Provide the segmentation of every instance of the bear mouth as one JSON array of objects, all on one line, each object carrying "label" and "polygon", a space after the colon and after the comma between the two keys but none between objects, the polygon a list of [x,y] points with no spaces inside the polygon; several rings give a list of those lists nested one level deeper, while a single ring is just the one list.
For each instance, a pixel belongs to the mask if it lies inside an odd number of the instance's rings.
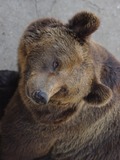
[{"label": "bear mouth", "polygon": [[50,97],[49,98],[48,94],[39,90],[40,91],[35,91],[31,93],[29,91],[28,87],[26,87],[26,91],[24,92],[26,92],[26,96],[36,105],[41,105],[39,104],[43,105],[47,105],[49,102],[49,104],[52,103],[56,103],[57,105],[62,103],[63,105],[67,105],[69,103],[64,102],[66,103],[63,102],[63,103],[60,101],[61,97],[62,97],[66,98],[65,97],[68,93],[68,92],[67,88],[63,87],[60,88],[55,94]]}]

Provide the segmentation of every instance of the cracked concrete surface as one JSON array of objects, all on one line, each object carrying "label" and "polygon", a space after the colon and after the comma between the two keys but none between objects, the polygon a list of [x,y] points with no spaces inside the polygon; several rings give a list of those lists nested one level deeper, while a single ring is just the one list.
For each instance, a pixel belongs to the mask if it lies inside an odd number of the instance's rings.
[{"label": "cracked concrete surface", "polygon": [[62,20],[65,24],[69,18],[70,18],[77,12],[85,10],[94,12],[95,13],[100,17],[101,21],[101,25],[99,29],[93,36],[94,39],[105,47],[111,52],[120,60],[120,0],[16,0],[0,0],[0,69],[7,69],[16,70],[17,68],[17,49],[19,42],[19,40],[23,32],[27,25],[33,21],[38,18],[51,17],[53,17]]},{"label": "cracked concrete surface", "polygon": [[35,0],[35,5],[36,15],[39,19],[38,9],[37,0]]}]

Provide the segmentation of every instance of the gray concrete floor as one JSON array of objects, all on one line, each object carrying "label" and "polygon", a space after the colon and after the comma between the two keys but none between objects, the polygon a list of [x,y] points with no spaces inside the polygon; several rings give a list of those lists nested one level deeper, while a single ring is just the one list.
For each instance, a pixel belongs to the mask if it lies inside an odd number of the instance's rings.
[{"label": "gray concrete floor", "polygon": [[77,12],[85,10],[94,12],[95,13],[100,17],[101,21],[101,25],[99,29],[93,36],[94,39],[100,43],[105,47],[111,52],[120,60],[120,0],[0,0],[0,70],[3,69],[9,69],[16,70],[17,68],[17,49],[19,42],[19,40],[24,30],[29,23],[34,20],[38,18],[47,17],[54,17],[61,20],[66,23],[68,19],[69,19]]}]

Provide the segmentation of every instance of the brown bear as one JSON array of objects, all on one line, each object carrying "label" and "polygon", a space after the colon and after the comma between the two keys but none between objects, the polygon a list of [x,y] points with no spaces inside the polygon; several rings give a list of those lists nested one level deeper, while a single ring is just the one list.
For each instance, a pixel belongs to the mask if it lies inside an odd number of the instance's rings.
[{"label": "brown bear", "polygon": [[91,34],[98,29],[100,22],[98,18],[94,14],[87,12],[77,13],[66,25],[57,20],[51,18],[38,20],[29,25],[22,36],[18,50],[18,62],[20,70],[20,78],[18,87],[11,101],[7,107],[5,114],[2,120],[1,156],[1,160],[74,160],[120,160],[120,63],[105,49],[90,38]]}]

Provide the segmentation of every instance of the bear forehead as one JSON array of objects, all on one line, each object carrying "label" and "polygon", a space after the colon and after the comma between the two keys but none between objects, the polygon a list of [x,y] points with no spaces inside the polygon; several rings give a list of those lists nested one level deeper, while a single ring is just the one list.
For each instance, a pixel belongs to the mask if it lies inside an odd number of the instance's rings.
[{"label": "bear forehead", "polygon": [[[25,37],[26,41],[28,42],[27,45],[29,48],[29,53],[34,53],[32,52],[41,53],[48,53],[52,55],[57,54],[60,56],[61,55],[69,55],[69,56],[74,54],[75,56],[78,52],[82,51],[82,47],[79,42],[75,40],[75,39],[70,32],[66,28],[60,27],[50,28],[52,27],[46,27],[42,30],[38,28],[36,30],[36,34],[31,33],[32,35],[32,37]],[[32,39],[34,35],[36,38],[34,37],[33,41]]]},{"label": "bear forehead", "polygon": [[70,30],[65,27],[46,27],[44,28],[34,28],[34,30],[32,30],[28,29],[25,33],[23,38],[26,44],[30,44],[38,42],[44,43],[44,41],[47,42],[57,42],[55,43],[61,42],[62,44],[62,42],[67,45],[71,44],[72,45],[73,45],[78,42],[76,41],[74,33]]},{"label": "bear forehead", "polygon": [[77,45],[78,45],[76,41],[75,43],[75,41],[70,35],[63,31],[57,28],[51,29],[48,28],[48,30],[47,28],[41,37],[38,42],[39,45],[46,46],[47,48],[52,47],[57,48],[55,49],[61,48],[66,49],[70,47],[71,49],[76,47],[74,46]]},{"label": "bear forehead", "polygon": [[[37,42],[39,43],[37,44],[33,47],[28,55],[29,61],[31,61],[32,64],[34,61],[34,64],[39,63],[39,64],[48,63],[50,60],[52,63],[52,60],[59,60],[64,64],[70,64],[74,62],[74,64],[79,61],[79,62],[83,59],[82,54],[82,49],[80,48],[78,48],[73,45],[68,46],[68,45],[65,44],[60,42],[56,43],[55,41],[51,42],[53,41],[45,41],[41,43]],[[81,51],[81,55],[80,53]]]},{"label": "bear forehead", "polygon": [[75,37],[74,39],[75,36],[73,32],[69,29],[66,29],[68,28],[61,26],[63,27],[53,27],[55,28],[50,27],[46,27],[40,32],[39,32],[39,29],[38,31],[40,34],[41,32],[43,36],[44,37],[54,39],[58,40],[56,39],[60,40],[58,41],[65,40],[63,41],[68,40],[65,42],[70,43],[72,42],[70,41],[74,41],[75,43]]}]

